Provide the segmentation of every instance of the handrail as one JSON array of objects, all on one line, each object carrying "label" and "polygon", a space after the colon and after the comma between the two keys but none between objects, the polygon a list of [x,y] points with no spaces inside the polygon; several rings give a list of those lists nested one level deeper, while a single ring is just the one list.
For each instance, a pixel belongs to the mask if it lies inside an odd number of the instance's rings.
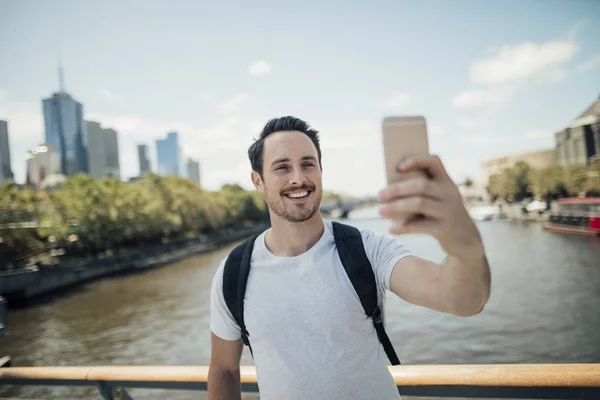
[{"label": "handrail", "polygon": [[[448,385],[489,386],[549,387],[600,387],[600,364],[584,364],[499,364],[451,365],[404,365],[388,367],[397,386],[425,386]],[[62,366],[60,367],[12,367],[0,369],[0,381],[10,379],[26,380],[33,379],[108,381],[163,382],[207,382],[209,366]],[[242,366],[240,370],[242,383],[257,383],[255,366]]]},{"label": "handrail", "polygon": [[[401,393],[428,395],[434,393],[423,389],[434,389],[436,396],[461,393],[471,393],[470,397],[556,398],[550,396],[561,388],[565,394],[565,398],[576,398],[586,391],[598,396],[600,385],[600,364],[588,363],[574,364],[485,364],[431,365],[401,365],[388,367]],[[195,390],[205,390],[209,371],[209,366],[63,366],[57,367],[47,366],[45,367],[18,367],[0,368],[0,384],[29,385],[33,384],[113,387],[126,387],[183,388]],[[254,366],[241,366],[240,371],[242,386],[251,391],[257,391],[257,378]],[[520,388],[520,391],[506,391],[507,388]],[[487,388],[489,392],[482,392],[480,388]]]}]

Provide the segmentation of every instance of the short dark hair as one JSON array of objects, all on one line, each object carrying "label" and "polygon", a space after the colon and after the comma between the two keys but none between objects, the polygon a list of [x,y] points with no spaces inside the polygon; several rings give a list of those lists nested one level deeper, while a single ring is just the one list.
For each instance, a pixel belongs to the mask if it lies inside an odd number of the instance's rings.
[{"label": "short dark hair", "polygon": [[251,164],[252,170],[258,172],[262,179],[263,176],[263,151],[265,138],[271,134],[282,131],[299,131],[307,135],[311,140],[317,149],[319,166],[321,169],[321,152],[318,131],[310,127],[308,123],[298,118],[291,116],[283,116],[285,117],[274,118],[268,121],[261,132],[259,138],[248,148],[248,156]]}]

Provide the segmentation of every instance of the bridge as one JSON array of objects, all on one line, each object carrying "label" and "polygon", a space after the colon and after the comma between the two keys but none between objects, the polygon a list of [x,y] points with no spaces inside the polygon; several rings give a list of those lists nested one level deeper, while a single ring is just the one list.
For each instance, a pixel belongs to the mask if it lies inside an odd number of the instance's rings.
[{"label": "bridge", "polygon": [[377,198],[373,197],[372,198],[354,199],[337,200],[325,201],[321,203],[320,211],[324,214],[342,218],[347,218],[350,212],[355,209],[365,207],[372,206],[378,204]]}]

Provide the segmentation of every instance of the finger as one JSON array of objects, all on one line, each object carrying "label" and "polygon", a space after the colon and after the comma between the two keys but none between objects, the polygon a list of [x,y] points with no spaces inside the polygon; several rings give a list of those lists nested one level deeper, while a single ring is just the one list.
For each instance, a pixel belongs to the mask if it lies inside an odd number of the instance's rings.
[{"label": "finger", "polygon": [[427,197],[436,200],[442,200],[441,190],[435,182],[423,177],[419,177],[399,182],[390,185],[379,192],[378,200],[382,202],[386,202],[400,197],[419,196]]},{"label": "finger", "polygon": [[441,217],[441,211],[442,203],[438,201],[429,198],[418,196],[412,196],[391,201],[387,203],[380,208],[380,215],[385,218],[401,218],[411,214],[422,214],[428,217],[437,218]]},{"label": "finger", "polygon": [[434,179],[449,179],[449,176],[439,156],[425,154],[427,155],[419,155],[411,156],[401,162],[397,168],[399,172],[406,172],[417,169],[423,169],[428,171]]},{"label": "finger", "polygon": [[416,234],[420,233],[427,234],[435,236],[437,231],[439,230],[440,223],[439,221],[426,218],[419,219],[415,219],[404,222],[398,223],[393,223],[389,230],[390,233],[399,235],[400,234]]}]

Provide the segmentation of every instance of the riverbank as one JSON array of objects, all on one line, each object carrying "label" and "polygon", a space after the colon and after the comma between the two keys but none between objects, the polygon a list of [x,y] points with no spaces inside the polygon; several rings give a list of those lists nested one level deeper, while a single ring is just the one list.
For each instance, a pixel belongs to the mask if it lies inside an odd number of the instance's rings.
[{"label": "riverbank", "polygon": [[539,222],[543,222],[548,219],[549,211],[540,212],[536,211],[532,212],[527,212],[522,205],[516,204],[505,204],[501,206],[493,204],[478,204],[476,205],[468,205],[467,208],[469,213],[473,219],[484,221],[497,220],[533,221]]},{"label": "riverbank", "polygon": [[267,228],[268,224],[261,224],[255,226],[208,236],[204,236],[182,242],[161,245],[143,246],[136,248],[123,250],[117,254],[102,258],[86,259],[81,258],[67,261],[52,265],[45,265],[24,270],[9,271],[0,273],[0,295],[6,299],[9,307],[21,304],[30,299],[95,280],[119,274],[136,273],[146,270],[156,268],[176,262],[194,255],[212,251],[223,245],[240,240],[263,231]]}]

